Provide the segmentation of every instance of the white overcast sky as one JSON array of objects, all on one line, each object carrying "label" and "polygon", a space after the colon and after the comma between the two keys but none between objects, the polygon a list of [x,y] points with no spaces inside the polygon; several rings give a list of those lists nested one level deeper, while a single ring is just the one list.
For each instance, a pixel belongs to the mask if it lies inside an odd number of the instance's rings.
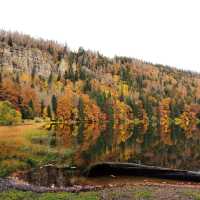
[{"label": "white overcast sky", "polygon": [[80,45],[87,49],[96,50],[103,54],[111,57],[115,55],[129,56],[141,59],[155,63],[159,63],[174,66],[181,68],[200,72],[200,0],[0,0],[0,29],[23,32],[33,36],[56,40],[61,43],[67,43],[71,49],[77,49]]}]

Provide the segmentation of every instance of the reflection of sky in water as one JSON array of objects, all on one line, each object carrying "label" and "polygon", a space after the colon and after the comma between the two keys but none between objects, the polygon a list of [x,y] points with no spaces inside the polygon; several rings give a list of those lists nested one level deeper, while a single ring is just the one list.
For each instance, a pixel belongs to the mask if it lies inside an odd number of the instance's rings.
[{"label": "reflection of sky in water", "polygon": [[[147,130],[142,127],[138,126],[124,124],[114,125],[110,123],[99,125],[100,124],[95,124],[79,123],[81,124],[67,125],[57,128],[56,139],[56,144],[69,148],[73,148],[75,151],[75,161],[78,164],[90,164],[91,162],[108,161],[126,161],[159,166],[183,169],[195,170],[199,170],[200,162],[200,131],[198,130],[191,135],[183,131],[180,127],[174,126],[170,128],[170,132],[162,134],[157,131],[155,127],[150,126]],[[154,127],[155,131],[151,131]]]}]

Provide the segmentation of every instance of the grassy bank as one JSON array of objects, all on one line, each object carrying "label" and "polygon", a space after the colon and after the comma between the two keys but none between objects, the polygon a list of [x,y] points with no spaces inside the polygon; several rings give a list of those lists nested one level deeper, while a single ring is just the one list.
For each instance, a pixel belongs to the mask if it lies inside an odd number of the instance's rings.
[{"label": "grassy bank", "polygon": [[1,193],[0,194],[0,200],[23,200],[21,199],[28,200],[161,200],[165,199],[174,200],[200,200],[200,191],[197,189],[180,188],[165,186],[160,187],[148,186],[141,186],[129,187],[125,186],[118,188],[110,188],[95,192],[68,193],[46,193],[40,194],[29,192],[25,192],[13,190]]},{"label": "grassy bank", "polygon": [[70,162],[70,157],[73,152],[68,149],[63,149],[56,147],[51,146],[52,138],[50,134],[47,130],[41,129],[42,123],[33,123],[28,125],[10,126],[0,126],[0,177],[4,177],[10,175],[10,174],[19,170],[23,170],[42,165],[54,162],[59,163],[66,162],[64,163]]},{"label": "grassy bank", "polygon": [[0,193],[0,200],[99,200],[99,198],[98,194],[94,192],[76,193],[50,193],[38,194],[30,192],[24,192],[13,190],[11,191]]}]

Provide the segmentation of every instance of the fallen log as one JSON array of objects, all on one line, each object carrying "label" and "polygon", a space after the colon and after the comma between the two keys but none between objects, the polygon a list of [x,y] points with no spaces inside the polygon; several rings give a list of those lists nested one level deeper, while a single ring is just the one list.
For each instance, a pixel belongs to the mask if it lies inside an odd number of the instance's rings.
[{"label": "fallen log", "polygon": [[90,177],[106,176],[110,175],[119,176],[123,175],[126,176],[137,176],[150,177],[168,179],[178,180],[187,181],[191,181],[200,182],[200,172],[183,170],[174,169],[158,167],[154,166],[150,166],[132,163],[128,163],[108,162],[103,162],[101,163],[97,163],[90,166],[84,171],[84,175]]}]

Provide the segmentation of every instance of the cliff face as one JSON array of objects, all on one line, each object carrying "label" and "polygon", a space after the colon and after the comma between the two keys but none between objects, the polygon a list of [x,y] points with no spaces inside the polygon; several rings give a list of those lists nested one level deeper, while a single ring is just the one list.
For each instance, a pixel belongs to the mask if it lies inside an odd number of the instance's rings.
[{"label": "cliff face", "polygon": [[10,46],[4,42],[0,42],[0,65],[3,71],[16,72],[16,71],[25,72],[29,74],[31,74],[34,70],[37,75],[41,75],[45,77],[49,76],[51,72],[56,73],[60,72],[59,71],[63,74],[66,69],[67,71],[68,67],[68,66],[67,62],[63,59],[59,62],[55,62],[53,59],[52,55],[45,51],[41,51],[41,50],[37,48],[25,47],[17,45],[13,44],[15,45]]}]

